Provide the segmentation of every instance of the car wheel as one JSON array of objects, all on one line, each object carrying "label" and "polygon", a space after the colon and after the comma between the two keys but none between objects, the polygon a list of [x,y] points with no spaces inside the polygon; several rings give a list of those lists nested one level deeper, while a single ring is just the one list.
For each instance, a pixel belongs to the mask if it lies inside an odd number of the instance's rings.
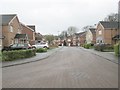
[{"label": "car wheel", "polygon": [[47,47],[46,46],[42,47],[47,49]]}]

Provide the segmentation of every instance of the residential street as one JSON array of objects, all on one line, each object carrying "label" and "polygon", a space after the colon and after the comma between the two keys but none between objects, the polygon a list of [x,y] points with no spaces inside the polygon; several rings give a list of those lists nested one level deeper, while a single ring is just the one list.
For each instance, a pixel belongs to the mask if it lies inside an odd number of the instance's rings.
[{"label": "residential street", "polygon": [[114,63],[92,53],[82,49],[75,47],[64,47],[60,49],[56,53],[45,59],[38,61],[25,64],[8,67],[4,67],[2,70],[3,78],[2,82],[3,88],[117,88],[118,86],[118,64]]}]

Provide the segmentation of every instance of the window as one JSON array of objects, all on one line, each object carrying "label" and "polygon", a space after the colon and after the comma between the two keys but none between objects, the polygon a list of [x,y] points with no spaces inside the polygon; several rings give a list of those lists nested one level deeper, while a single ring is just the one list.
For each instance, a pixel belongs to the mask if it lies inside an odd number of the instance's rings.
[{"label": "window", "polygon": [[20,34],[20,29],[18,29],[18,34]]},{"label": "window", "polygon": [[15,39],[15,43],[18,43],[18,39]]},{"label": "window", "polygon": [[99,32],[99,35],[103,34],[102,33],[101,29]]},{"label": "window", "polygon": [[13,32],[13,26],[10,26],[10,32]]}]

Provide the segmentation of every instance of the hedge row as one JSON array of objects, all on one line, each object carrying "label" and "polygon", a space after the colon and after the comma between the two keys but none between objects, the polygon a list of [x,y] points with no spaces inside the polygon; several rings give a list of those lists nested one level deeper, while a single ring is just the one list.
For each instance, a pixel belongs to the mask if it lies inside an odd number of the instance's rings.
[{"label": "hedge row", "polygon": [[0,63],[2,60],[2,52],[0,50]]},{"label": "hedge row", "polygon": [[114,47],[110,45],[100,44],[96,45],[94,45],[94,49],[98,51],[107,52],[113,52],[114,51]]},{"label": "hedge row", "polygon": [[117,45],[114,45],[114,51],[116,56],[119,56],[120,54],[119,48],[120,46],[119,44],[115,44]]},{"label": "hedge row", "polygon": [[37,51],[35,52],[40,53],[47,52],[47,49],[45,48],[40,48],[35,50]]},{"label": "hedge row", "polygon": [[15,50],[11,51],[6,51],[2,52],[2,61],[12,61],[18,59],[28,58],[36,55],[36,51],[34,50]]},{"label": "hedge row", "polygon": [[89,49],[93,47],[95,45],[90,43],[88,44],[84,44],[83,47],[87,49]]}]

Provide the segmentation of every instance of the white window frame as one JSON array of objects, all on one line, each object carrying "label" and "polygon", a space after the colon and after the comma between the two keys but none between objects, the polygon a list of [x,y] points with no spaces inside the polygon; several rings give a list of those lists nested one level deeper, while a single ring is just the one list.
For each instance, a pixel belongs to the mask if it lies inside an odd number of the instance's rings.
[{"label": "white window frame", "polygon": [[10,32],[13,32],[13,26],[10,25]]}]

